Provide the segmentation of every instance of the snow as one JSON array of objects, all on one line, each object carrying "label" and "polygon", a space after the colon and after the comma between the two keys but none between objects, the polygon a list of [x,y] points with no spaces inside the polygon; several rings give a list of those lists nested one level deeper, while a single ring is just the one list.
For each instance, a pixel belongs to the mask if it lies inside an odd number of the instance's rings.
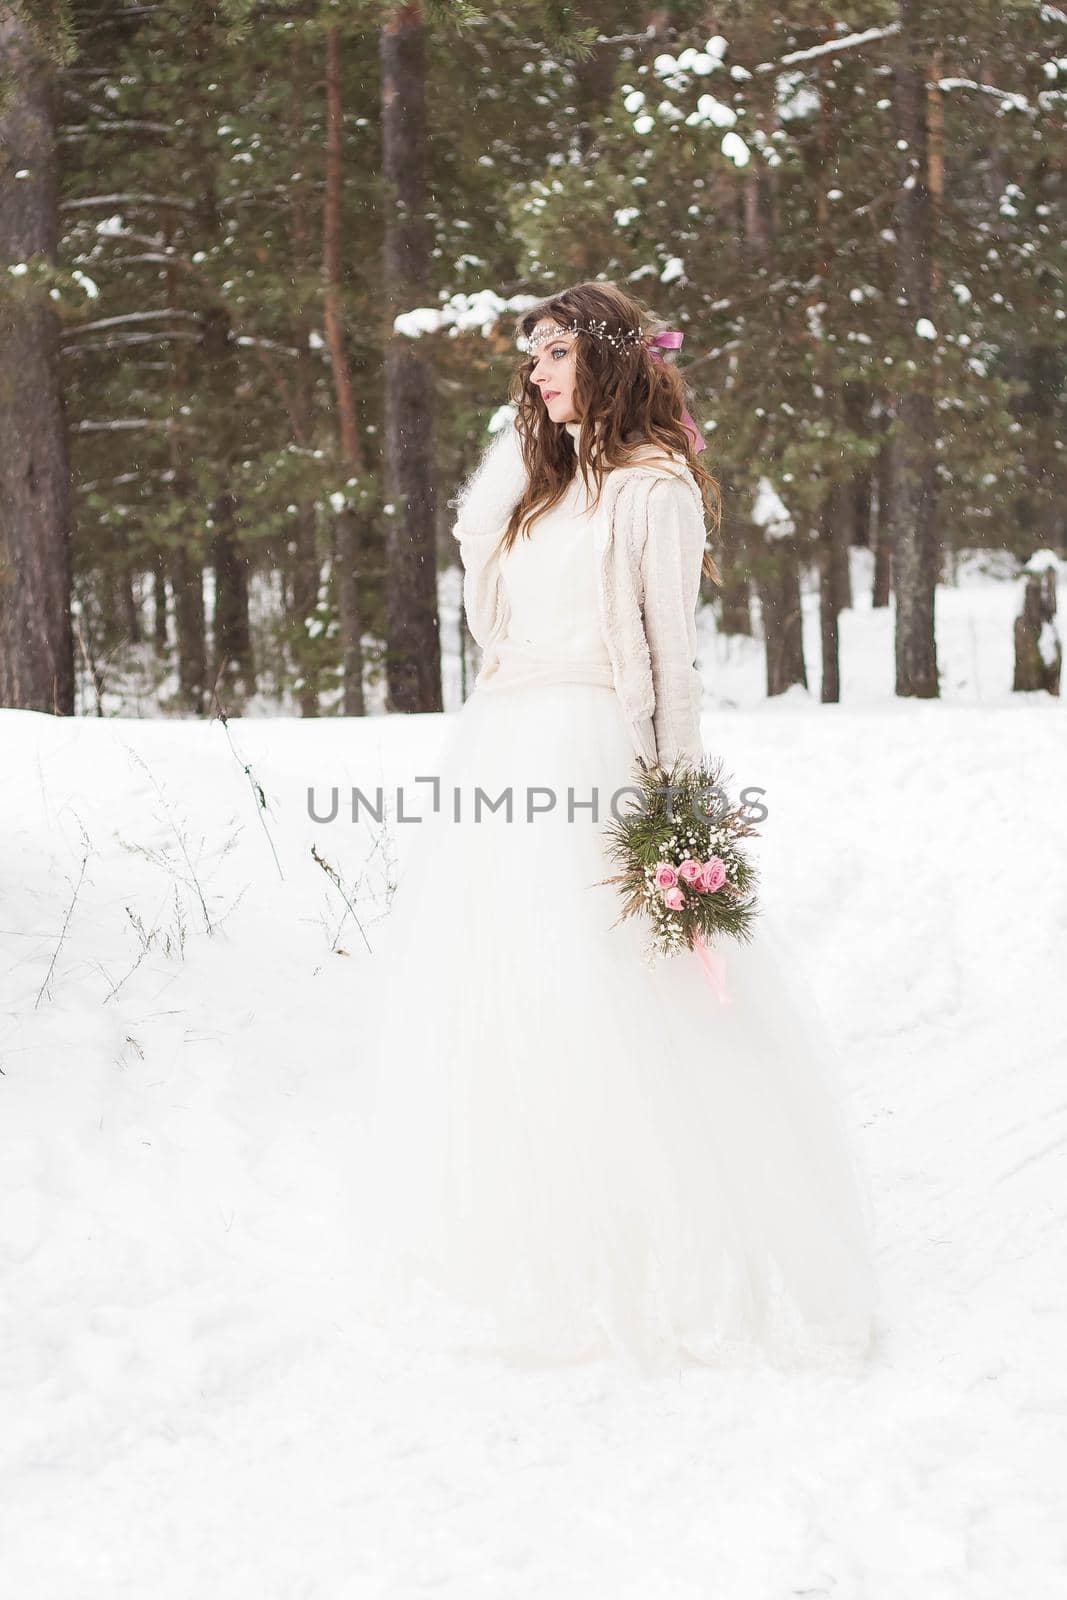
[{"label": "snow", "polygon": [[516,413],[516,408],[509,404],[503,404],[495,410],[487,425],[487,432],[493,437],[512,420]]},{"label": "snow", "polygon": [[464,331],[479,330],[487,337],[500,319],[513,312],[520,312],[537,303],[537,296],[518,294],[503,298],[490,289],[469,294],[455,293],[449,296],[438,306],[415,307],[394,317],[393,330],[406,337],[416,338],[448,327],[454,336]]},{"label": "snow", "polygon": [[796,530],[788,509],[768,477],[760,476],[751,514],[751,520],[755,526],[763,528],[765,538],[772,539],[788,537]]},{"label": "snow", "polygon": [[1023,570],[1029,573],[1035,573],[1042,572],[1050,567],[1062,576],[1067,568],[1067,562],[1063,562],[1054,551],[1047,548],[1041,548],[1033,553],[1025,564]]},{"label": "snow", "polygon": [[[787,916],[807,977],[843,1046],[846,1114],[873,1184],[883,1293],[879,1349],[863,1375],[685,1369],[651,1380],[612,1363],[523,1374],[387,1339],[362,1313],[347,1278],[340,1193],[359,1078],[360,1019],[375,964],[312,846],[353,886],[368,867],[356,905],[373,949],[389,871],[369,861],[372,823],[312,823],[306,791],[412,782],[431,771],[453,712],[337,721],[69,719],[0,711],[2,882],[0,921],[0,1250],[8,1315],[1,1327],[4,1590],[25,1600],[185,1600],[193,1594],[237,1600],[571,1599],[760,1600],[804,1594],[854,1600],[1037,1600],[1064,1592],[1065,1371],[1064,972],[1067,748],[1063,700],[1011,693],[1011,626],[1019,591],[969,556],[937,599],[944,700],[916,703],[892,698],[891,612],[868,606],[869,555],[854,551],[857,606],[842,615],[843,703],[818,706],[817,594],[802,595],[811,690],[764,700],[760,641],[717,637],[703,611],[704,739],[738,782],[763,785],[769,812],[760,847],[765,900]],[[401,863],[413,830],[395,825],[392,844]]]},{"label": "snow", "polygon": [[817,113],[821,103],[820,91],[813,86],[809,77],[800,71],[793,71],[779,75],[775,82],[776,108],[781,121],[807,118]]},{"label": "snow", "polygon": [[702,94],[698,99],[696,108],[686,119],[688,125],[707,125],[718,127],[732,128],[737,123],[737,114],[730,108],[710,94]]},{"label": "snow", "polygon": [[1047,618],[1042,624],[1037,643],[1037,647],[1042,660],[1046,667],[1053,668],[1061,657],[1062,648],[1055,625]]},{"label": "snow", "polygon": [[751,156],[747,146],[740,136],[734,131],[728,131],[723,137],[720,148],[723,155],[739,168],[747,165]]},{"label": "snow", "polygon": [[719,34],[708,39],[704,52],[691,47],[686,48],[676,57],[668,53],[659,54],[652,63],[652,70],[657,76],[668,78],[690,72],[702,77],[721,68],[728,45],[726,39]]}]

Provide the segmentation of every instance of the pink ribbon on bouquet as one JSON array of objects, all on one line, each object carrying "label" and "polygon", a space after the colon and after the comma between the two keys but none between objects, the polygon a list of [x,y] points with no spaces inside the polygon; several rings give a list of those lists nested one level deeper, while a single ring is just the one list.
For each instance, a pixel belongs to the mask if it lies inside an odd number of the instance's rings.
[{"label": "pink ribbon on bouquet", "polygon": [[721,1005],[731,1002],[726,986],[726,962],[721,953],[707,946],[698,932],[694,936],[694,951],[700,961],[702,968],[712,990]]},{"label": "pink ribbon on bouquet", "polygon": [[[666,349],[679,349],[684,339],[684,331],[668,328],[656,334],[646,341],[651,355],[654,359],[662,363],[664,358],[660,352]],[[693,442],[694,451],[698,453],[706,448],[706,443],[700,431],[688,410],[683,410],[682,422]]]}]

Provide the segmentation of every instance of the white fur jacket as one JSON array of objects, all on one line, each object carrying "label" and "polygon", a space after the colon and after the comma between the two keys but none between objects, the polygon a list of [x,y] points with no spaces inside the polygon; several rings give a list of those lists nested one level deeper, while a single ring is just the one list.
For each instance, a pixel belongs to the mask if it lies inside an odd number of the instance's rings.
[{"label": "white fur jacket", "polygon": [[[706,532],[700,486],[682,461],[669,464],[661,458],[611,470],[605,478],[594,523],[600,617],[611,662],[614,686],[631,727],[635,753],[669,768],[679,755],[694,765],[703,758],[700,722],[703,683],[697,665],[696,613]],[[453,528],[464,567],[463,600],[471,633],[483,651],[482,674],[492,665],[496,643],[507,628],[509,606],[500,578],[499,543],[525,483],[525,469],[513,418],[508,418],[453,501],[458,514]]]}]

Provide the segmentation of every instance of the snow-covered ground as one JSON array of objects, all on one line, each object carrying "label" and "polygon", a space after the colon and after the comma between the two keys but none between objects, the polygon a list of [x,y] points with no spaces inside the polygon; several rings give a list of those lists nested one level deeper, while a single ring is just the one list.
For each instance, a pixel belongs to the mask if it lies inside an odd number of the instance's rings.
[{"label": "snow-covered ground", "polygon": [[[442,1600],[1051,1600],[1067,1592],[1067,1281],[1067,1006],[1067,729],[1063,701],[1010,695],[1010,626],[1019,591],[974,573],[938,596],[945,700],[917,705],[892,699],[891,616],[859,605],[842,619],[843,703],[827,708],[802,691],[763,702],[761,645],[706,637],[704,746],[721,751],[736,782],[763,785],[770,813],[760,848],[764,892],[804,953],[805,975],[843,1043],[847,1115],[874,1188],[883,1294],[880,1349],[864,1376],[684,1369],[652,1380],[611,1364],[527,1374],[390,1344],[362,1316],[346,1276],[342,1185],[348,1109],[360,1069],[360,1005],[375,962],[313,846],[353,891],[373,947],[378,893],[412,833],[394,822],[377,854],[369,826],[311,821],[306,789],[403,783],[431,765],[451,716],[301,721],[64,720],[0,711],[0,1357],[2,1593],[24,1600],[335,1600],[432,1595]],[[817,670],[817,619],[808,596],[805,631]]]}]

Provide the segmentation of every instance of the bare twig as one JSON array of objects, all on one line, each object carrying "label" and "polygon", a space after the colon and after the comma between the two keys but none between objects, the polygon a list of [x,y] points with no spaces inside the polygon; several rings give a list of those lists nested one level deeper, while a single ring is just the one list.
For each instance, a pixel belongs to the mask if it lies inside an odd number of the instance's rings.
[{"label": "bare twig", "polygon": [[150,951],[158,933],[158,928],[154,927],[150,932],[146,932],[142,920],[127,904],[125,910],[141,942],[141,950],[135,962],[118,982],[114,984],[103,1000],[105,1004],[112,1000],[129,978],[139,967]]},{"label": "bare twig", "polygon": [[[339,873],[319,852],[316,845],[312,844],[311,849],[312,856],[338,890],[347,908],[346,916],[349,912],[355,921],[368,950],[373,953],[372,948]],[[335,950],[344,918],[338,926],[331,948]]]},{"label": "bare twig", "polygon": [[242,761],[234,745],[228,726],[229,719],[221,701],[216,680],[213,694],[217,709],[216,715],[224,730],[233,755],[240,765],[247,779],[256,803],[257,814],[273,855],[280,879],[284,882],[284,875],[278,855],[263,815],[269,808],[265,792],[253,773],[250,763]]},{"label": "bare twig", "polygon": [[84,850],[77,882],[74,888],[57,944],[44,980],[35,1000],[34,1009],[37,1009],[50,981],[65,939],[85,874],[88,859],[91,852],[91,846],[84,828],[82,826],[82,837]]},{"label": "bare twig", "polygon": [[[186,865],[189,875],[187,881],[195,890],[200,903],[206,931],[210,935],[215,931],[208,908],[204,892],[189,854],[184,836],[175,823],[161,786],[143,759],[132,747],[126,746],[129,755],[143,770],[154,788],[163,807],[166,818]],[[126,846],[135,850],[153,860],[158,860],[153,853],[139,846]]]}]

